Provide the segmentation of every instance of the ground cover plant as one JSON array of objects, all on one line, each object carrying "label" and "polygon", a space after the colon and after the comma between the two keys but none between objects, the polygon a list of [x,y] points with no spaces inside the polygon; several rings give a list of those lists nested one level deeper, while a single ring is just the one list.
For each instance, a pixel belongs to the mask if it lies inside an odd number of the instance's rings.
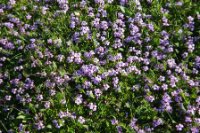
[{"label": "ground cover plant", "polygon": [[0,132],[5,133],[34,133],[38,132],[51,133],[154,133],[173,133],[177,132],[190,133],[198,133],[200,129],[200,11],[200,1],[196,0],[74,0],[0,0]]}]

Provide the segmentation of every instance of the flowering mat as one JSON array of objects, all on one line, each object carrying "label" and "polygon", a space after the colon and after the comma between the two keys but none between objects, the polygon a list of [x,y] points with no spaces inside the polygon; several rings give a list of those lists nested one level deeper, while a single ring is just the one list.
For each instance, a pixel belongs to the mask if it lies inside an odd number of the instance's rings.
[{"label": "flowering mat", "polygon": [[200,0],[194,0],[81,0],[0,0],[0,133],[122,133],[199,133],[200,127],[200,5]]}]

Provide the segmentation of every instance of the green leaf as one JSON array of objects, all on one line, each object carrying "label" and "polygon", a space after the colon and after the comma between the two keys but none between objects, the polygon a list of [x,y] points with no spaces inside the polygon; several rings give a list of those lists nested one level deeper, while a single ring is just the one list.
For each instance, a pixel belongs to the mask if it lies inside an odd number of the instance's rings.
[{"label": "green leaf", "polygon": [[59,118],[58,122],[60,126],[63,126],[65,121],[60,119]]},{"label": "green leaf", "polygon": [[87,125],[83,125],[84,128],[89,129],[89,126]]},{"label": "green leaf", "polygon": [[123,48],[119,48],[119,51],[123,52],[125,50]]},{"label": "green leaf", "polygon": [[72,41],[70,40],[68,41],[67,42],[67,46],[70,46],[72,43]]},{"label": "green leaf", "polygon": [[62,70],[59,70],[60,75],[63,76],[67,73],[66,72],[64,69],[60,69]]},{"label": "green leaf", "polygon": [[47,128],[52,129],[52,125],[47,125]]},{"label": "green leaf", "polygon": [[80,16],[80,12],[75,11],[74,13],[76,16]]},{"label": "green leaf", "polygon": [[125,7],[121,6],[119,6],[120,10],[124,13],[125,13]]},{"label": "green leaf", "polygon": [[128,102],[127,104],[126,102],[125,107],[130,108],[130,104]]},{"label": "green leaf", "polygon": [[30,103],[29,106],[30,110],[34,113],[36,112],[36,110],[33,104]]},{"label": "green leaf", "polygon": [[26,116],[22,115],[20,115],[15,119],[25,119]]},{"label": "green leaf", "polygon": [[54,66],[52,66],[55,71],[57,68],[57,66],[55,62],[52,62],[52,65]]}]

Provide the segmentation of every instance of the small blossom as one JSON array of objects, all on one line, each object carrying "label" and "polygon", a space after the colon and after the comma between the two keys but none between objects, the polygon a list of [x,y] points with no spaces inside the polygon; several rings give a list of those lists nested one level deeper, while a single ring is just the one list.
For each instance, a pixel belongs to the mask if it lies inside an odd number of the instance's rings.
[{"label": "small blossom", "polygon": [[79,122],[82,124],[86,123],[85,122],[85,121],[84,117],[80,116],[78,119],[78,123]]},{"label": "small blossom", "polygon": [[182,130],[184,126],[181,124],[180,124],[176,125],[177,132],[178,131],[182,131]]},{"label": "small blossom", "polygon": [[78,105],[80,105],[83,101],[82,95],[78,95],[75,100],[75,103]]}]

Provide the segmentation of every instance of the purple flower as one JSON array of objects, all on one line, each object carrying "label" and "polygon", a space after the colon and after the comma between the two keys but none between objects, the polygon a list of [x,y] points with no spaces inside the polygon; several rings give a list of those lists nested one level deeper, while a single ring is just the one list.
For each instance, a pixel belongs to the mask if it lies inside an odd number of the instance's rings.
[{"label": "purple flower", "polygon": [[24,88],[28,89],[32,89],[34,86],[34,81],[29,78],[28,77],[25,81]]},{"label": "purple flower", "polygon": [[11,100],[11,96],[10,95],[6,95],[5,98],[5,100],[10,101]]},{"label": "purple flower", "polygon": [[50,108],[50,102],[48,101],[46,102],[45,102],[44,106],[46,109]]},{"label": "purple flower", "polygon": [[67,116],[67,113],[62,111],[60,111],[58,115],[60,119],[61,117],[61,119]]},{"label": "purple flower", "polygon": [[83,118],[81,115],[78,119],[78,122],[82,124],[86,123],[85,122],[84,116]]},{"label": "purple flower", "polygon": [[107,89],[111,87],[107,84],[104,84],[103,86],[104,90],[109,90]]},{"label": "purple flower", "polygon": [[111,122],[112,125],[117,125],[118,124],[118,120],[114,119],[112,119]]},{"label": "purple flower", "polygon": [[14,28],[14,24],[9,22],[5,22],[4,25],[5,26],[10,29],[13,29]]},{"label": "purple flower", "polygon": [[99,27],[100,29],[100,19],[99,18],[95,18],[92,22],[93,26],[98,29]]},{"label": "purple flower", "polygon": [[94,89],[96,97],[100,97],[102,93],[103,92],[99,89],[95,89],[95,91]]},{"label": "purple flower", "polygon": [[61,126],[59,125],[57,120],[54,120],[52,121],[55,127],[59,129]]},{"label": "purple flower", "polygon": [[78,95],[75,99],[75,103],[78,105],[80,105],[83,101],[82,95]]},{"label": "purple flower", "polygon": [[9,4],[11,5],[15,5],[16,3],[16,1],[14,0],[9,0]]},{"label": "purple flower", "polygon": [[36,129],[39,130],[46,128],[45,127],[43,123],[43,121],[37,121],[39,122],[35,123]]},{"label": "purple flower", "polygon": [[103,30],[107,30],[108,29],[108,25],[107,21],[101,21],[101,27]]},{"label": "purple flower", "polygon": [[94,111],[98,110],[97,109],[97,105],[93,103],[89,103],[88,105],[89,109],[93,110]]},{"label": "purple flower", "polygon": [[153,120],[153,127],[156,127],[163,124],[163,121],[160,117],[159,119]]},{"label": "purple flower", "polygon": [[128,3],[128,0],[119,0],[120,4],[124,6],[124,5]]},{"label": "purple flower", "polygon": [[89,81],[85,81],[83,84],[83,88],[87,89],[91,87],[92,85],[93,84]]},{"label": "purple flower", "polygon": [[146,96],[145,99],[150,102],[153,102],[155,100],[154,96]]},{"label": "purple flower", "polygon": [[199,127],[192,127],[191,130],[192,133],[199,133]]},{"label": "purple flower", "polygon": [[29,21],[32,17],[29,13],[26,17]]},{"label": "purple flower", "polygon": [[134,129],[135,129],[137,120],[136,118],[132,118],[130,123],[129,126]]},{"label": "purple flower", "polygon": [[185,122],[189,123],[192,122],[192,121],[191,117],[187,116],[185,118]]},{"label": "purple flower", "polygon": [[159,90],[161,88],[159,86],[155,84],[155,85],[152,86],[153,90]]},{"label": "purple flower", "polygon": [[120,126],[116,126],[118,133],[122,133],[122,127]]},{"label": "purple flower", "polygon": [[187,18],[189,22],[189,23],[193,22],[194,18],[190,16],[187,17]]},{"label": "purple flower", "polygon": [[179,1],[177,2],[176,3],[177,6],[182,6],[183,4],[183,2]]},{"label": "purple flower", "polygon": [[164,76],[160,76],[158,80],[162,82],[165,81],[165,77]]},{"label": "purple flower", "polygon": [[119,82],[119,81],[118,77],[114,77],[113,80],[113,82],[112,82],[114,86],[114,87],[118,87],[117,86]]},{"label": "purple flower", "polygon": [[153,24],[148,24],[147,26],[150,31],[154,31],[154,28]]},{"label": "purple flower", "polygon": [[20,132],[23,132],[24,128],[24,126],[21,122],[18,128]]},{"label": "purple flower", "polygon": [[93,77],[92,76],[92,80],[94,84],[98,85],[101,81],[101,79],[102,81],[101,76],[97,75],[99,76]]},{"label": "purple flower", "polygon": [[176,63],[174,59],[169,59],[168,58],[167,63],[170,69],[171,68],[175,68],[176,67]]},{"label": "purple flower", "polygon": [[138,31],[139,33],[139,28],[135,25],[134,24],[130,24],[129,27],[131,29],[130,33],[131,31],[131,35],[135,35]]},{"label": "purple flower", "polygon": [[167,90],[168,89],[168,85],[166,84],[164,84],[160,87],[164,90]]},{"label": "purple flower", "polygon": [[184,126],[181,124],[180,124],[176,125],[177,132],[178,131],[182,131],[182,130]]}]

